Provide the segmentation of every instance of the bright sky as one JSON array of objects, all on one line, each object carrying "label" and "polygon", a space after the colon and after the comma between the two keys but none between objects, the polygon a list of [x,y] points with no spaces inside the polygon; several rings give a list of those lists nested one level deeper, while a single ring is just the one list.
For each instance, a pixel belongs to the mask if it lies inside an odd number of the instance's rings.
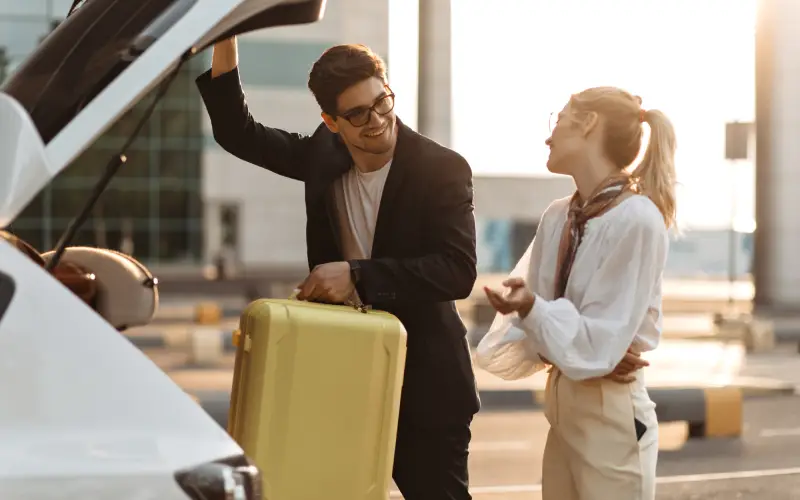
[{"label": "bright sky", "polygon": [[754,225],[753,167],[750,161],[734,167],[724,160],[725,122],[754,120],[754,41],[756,0],[493,0],[452,0],[453,28],[453,147],[467,157],[477,174],[545,175],[549,113],[562,108],[571,93],[596,85],[620,86],[643,98],[643,107],[661,109],[673,120],[678,139],[679,218],[682,226],[697,228],[730,227],[733,185],[737,184],[736,228],[751,231]]}]

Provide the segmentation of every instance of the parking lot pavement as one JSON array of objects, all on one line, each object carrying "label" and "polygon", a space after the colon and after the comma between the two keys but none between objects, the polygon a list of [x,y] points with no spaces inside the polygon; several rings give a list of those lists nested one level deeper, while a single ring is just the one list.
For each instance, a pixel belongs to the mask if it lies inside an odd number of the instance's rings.
[{"label": "parking lot pavement", "polygon": [[[800,413],[800,396],[776,398],[760,398],[745,402],[745,430],[741,439],[688,440],[686,426],[679,423],[660,425],[660,446],[658,500],[722,500],[737,499],[767,500],[800,499],[800,455],[796,451],[800,446],[800,425],[796,416]],[[540,498],[541,462],[548,425],[541,412],[507,412],[478,415],[474,423],[470,475],[476,500],[531,500]]]},{"label": "parking lot pavement", "polygon": [[[676,481],[661,481],[657,487],[656,500],[797,500],[800,496],[800,474],[794,471],[763,471],[752,475],[741,475],[734,477],[727,475],[716,477],[703,477],[695,476],[683,478],[674,478]],[[511,487],[485,488],[476,488],[473,494],[474,500],[542,500],[541,492],[538,485],[519,485]],[[397,495],[392,498],[403,498]]]},{"label": "parking lot pavement", "polygon": [[[687,425],[680,422],[660,424],[659,500],[715,500],[742,499],[765,500],[800,498],[800,419],[800,397],[783,395],[746,399],[743,404],[744,429],[741,438],[721,439],[688,439]],[[474,420],[471,456],[471,479],[475,500],[523,500],[540,499],[541,463],[548,426],[540,410],[522,411],[483,411]],[[226,404],[225,392],[230,388],[233,353],[226,354],[215,369],[181,368],[185,360],[185,353],[160,349],[144,351],[180,385],[189,392],[216,391]],[[755,375],[770,375],[769,367],[798,372],[795,365],[800,362],[792,352],[785,351],[753,358],[745,364],[745,372]],[[725,359],[741,361],[736,350],[710,349],[703,356],[691,357],[690,364],[702,362],[725,365]]]}]

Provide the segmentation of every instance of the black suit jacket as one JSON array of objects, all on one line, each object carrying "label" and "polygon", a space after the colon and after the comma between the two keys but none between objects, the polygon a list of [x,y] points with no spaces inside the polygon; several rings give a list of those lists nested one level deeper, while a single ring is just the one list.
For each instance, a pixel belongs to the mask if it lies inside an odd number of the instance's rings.
[{"label": "black suit jacket", "polygon": [[[472,173],[466,160],[456,153],[416,133],[398,121],[399,131],[395,153],[380,204],[371,259],[360,261],[361,277],[356,289],[364,302],[395,315],[404,325],[408,333],[406,366],[401,405],[401,420],[411,419],[420,424],[463,423],[479,410],[479,405],[465,328],[455,307],[454,300],[467,297],[472,291],[476,277],[476,252]],[[344,260],[332,191],[332,182],[352,168],[352,159],[341,141],[322,124],[310,137],[264,126],[254,120],[249,111],[241,88],[238,69],[212,79],[209,71],[197,78],[197,84],[209,114],[215,139],[222,148],[241,159],[279,174],[305,183],[307,256],[310,269],[320,264]]]}]

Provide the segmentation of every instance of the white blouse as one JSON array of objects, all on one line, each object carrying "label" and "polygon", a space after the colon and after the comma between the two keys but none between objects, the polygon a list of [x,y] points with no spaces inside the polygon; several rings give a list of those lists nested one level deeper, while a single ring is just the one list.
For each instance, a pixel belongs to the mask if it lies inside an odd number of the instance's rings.
[{"label": "white blouse", "polygon": [[544,212],[535,238],[511,275],[524,278],[536,297],[532,311],[522,320],[516,313],[506,316],[498,314],[486,335],[479,344],[476,357],[478,366],[502,378],[510,380],[524,377],[544,368],[540,355],[551,361],[570,379],[582,380],[610,374],[632,344],[642,352],[656,348],[660,340],[662,323],[661,300],[662,275],[668,253],[669,237],[662,215],[650,199],[641,195],[632,195],[604,214],[588,222],[571,271],[564,298],[553,300],[560,239],[567,218],[569,198],[557,199]]}]

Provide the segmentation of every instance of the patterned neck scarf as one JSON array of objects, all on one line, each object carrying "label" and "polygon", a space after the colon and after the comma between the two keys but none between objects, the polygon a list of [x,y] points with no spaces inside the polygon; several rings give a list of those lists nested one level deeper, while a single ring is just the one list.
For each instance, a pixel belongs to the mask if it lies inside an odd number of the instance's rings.
[{"label": "patterned neck scarf", "polygon": [[564,297],[568,280],[578,248],[583,238],[586,224],[589,220],[603,214],[615,205],[618,198],[627,192],[634,191],[634,184],[628,174],[611,175],[597,187],[589,197],[588,201],[584,203],[577,190],[571,198],[567,220],[562,232],[559,248],[556,282],[555,299]]}]

